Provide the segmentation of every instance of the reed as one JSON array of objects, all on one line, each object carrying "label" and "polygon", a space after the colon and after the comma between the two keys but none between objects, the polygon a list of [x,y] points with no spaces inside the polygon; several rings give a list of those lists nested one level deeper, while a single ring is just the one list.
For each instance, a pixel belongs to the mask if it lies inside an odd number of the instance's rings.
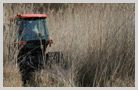
[{"label": "reed", "polygon": [[[48,16],[47,21],[50,38],[54,40],[52,47],[47,48],[47,52],[59,51],[63,52],[65,60],[68,62],[70,68],[67,71],[58,66],[54,66],[55,74],[52,70],[46,69],[39,71],[35,72],[34,77],[35,82],[36,86],[40,86],[57,87],[57,86],[64,87],[89,87],[87,86],[94,87],[101,87],[105,86],[112,87],[118,86],[133,87],[135,86],[135,4],[132,3],[128,4],[127,3],[123,4],[119,3],[107,4],[86,3],[88,4],[64,4],[64,6],[57,9],[45,8],[47,7],[51,7],[46,4],[40,4],[39,3],[40,7],[35,7],[38,5],[32,4],[4,4],[4,21],[3,39],[4,47],[3,51],[4,73],[4,86],[12,86],[16,85],[21,86],[21,80],[19,76],[14,78],[15,74],[20,73],[16,70],[13,70],[13,72],[9,72],[8,67],[12,67],[16,66],[16,63],[8,64],[12,61],[16,61],[17,54],[12,54],[14,53],[8,51],[8,48],[11,43],[9,39],[6,34],[11,29],[8,23],[9,15],[15,16],[17,12],[26,13],[43,13],[48,12],[46,13]],[[7,78],[8,73],[12,73],[13,75],[10,74]],[[15,56],[16,57],[11,59],[11,56]],[[14,79],[11,81],[11,76]],[[43,9],[39,9],[43,7]],[[17,85],[17,81],[19,81]],[[19,69],[18,68],[13,69]]]}]

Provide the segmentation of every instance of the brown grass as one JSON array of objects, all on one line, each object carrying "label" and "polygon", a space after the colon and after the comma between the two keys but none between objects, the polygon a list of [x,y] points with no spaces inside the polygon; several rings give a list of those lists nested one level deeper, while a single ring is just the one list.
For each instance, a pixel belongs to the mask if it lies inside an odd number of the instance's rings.
[{"label": "brown grass", "polygon": [[15,68],[17,67],[12,64],[7,64],[9,65],[4,65],[4,69],[3,73],[4,71],[3,76],[4,74],[3,81],[4,81],[3,86],[8,87],[21,87],[22,85],[21,76],[19,72],[18,68]]},{"label": "brown grass", "polygon": [[[8,52],[8,46],[11,44],[7,41],[10,39],[6,35],[9,31],[9,26],[8,21],[9,15],[16,15],[17,12],[26,13],[43,13],[47,12],[48,16],[47,20],[49,33],[50,33],[50,37],[55,41],[52,47],[47,49],[47,52],[54,51],[62,51],[64,54],[65,60],[69,62],[70,69],[66,71],[58,66],[54,66],[54,70],[45,69],[34,73],[33,82],[37,86],[96,86],[106,86],[110,87],[117,86],[122,86],[124,87],[129,86],[135,87],[135,4],[65,4],[65,7],[59,8],[57,12],[53,9],[49,9],[45,8],[45,4],[40,4],[40,7],[36,8],[34,4],[4,4],[4,53],[4,86],[21,86],[21,80],[17,73],[19,73],[17,66],[13,72],[10,72],[11,67],[15,66],[16,62],[8,65],[11,61],[16,61],[16,59],[11,59],[10,55],[11,56],[16,55]],[[23,8],[18,8],[20,6]],[[39,9],[43,7],[43,9]],[[8,12],[8,14],[5,13]]]}]

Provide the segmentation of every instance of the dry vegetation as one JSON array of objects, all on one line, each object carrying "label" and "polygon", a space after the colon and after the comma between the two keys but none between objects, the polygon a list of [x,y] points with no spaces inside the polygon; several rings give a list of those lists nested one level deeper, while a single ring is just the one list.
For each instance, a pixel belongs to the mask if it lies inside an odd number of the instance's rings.
[{"label": "dry vegetation", "polygon": [[[54,71],[47,69],[42,70],[38,71],[33,74],[32,86],[44,86],[48,87],[55,86],[65,86],[70,87],[70,86],[74,87],[79,86],[95,86],[93,87],[104,86],[111,87],[120,86],[127,87],[125,86],[135,87],[135,4],[62,4],[52,8],[46,4],[4,4],[4,24],[3,28],[4,28],[3,32],[4,36],[3,41],[4,45],[3,50],[4,72],[4,86],[18,86],[18,87],[22,86],[21,76],[18,69],[18,65],[16,63],[18,50],[13,48],[11,44],[11,39],[8,35],[12,28],[11,27],[8,20],[10,16],[14,16],[18,12],[23,13],[46,13],[48,16],[47,20],[48,28],[50,36],[54,41],[53,47],[48,48],[47,52],[60,51],[64,53],[65,60],[68,61],[70,68],[66,71],[61,68],[62,67],[57,66],[53,66]],[[56,9],[60,6],[64,6],[58,9]],[[9,50],[9,47],[13,49]]]}]

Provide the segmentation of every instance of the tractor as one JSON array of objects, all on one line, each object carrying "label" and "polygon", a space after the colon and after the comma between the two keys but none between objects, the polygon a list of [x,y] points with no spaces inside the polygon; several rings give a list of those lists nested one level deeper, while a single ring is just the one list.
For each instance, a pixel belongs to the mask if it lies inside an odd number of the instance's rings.
[{"label": "tractor", "polygon": [[49,58],[51,57],[55,57],[53,58],[56,59],[56,63],[59,63],[61,57],[62,59],[64,55],[59,52],[50,52],[46,53],[46,51],[47,47],[52,45],[53,44],[53,40],[50,40],[47,26],[46,21],[47,15],[45,14],[23,14],[17,13],[17,14],[14,18],[10,18],[11,22],[12,20],[16,21],[16,25],[17,33],[16,37],[13,43],[14,43],[14,45],[19,47],[18,62],[18,66],[19,64],[20,71],[22,75],[22,80],[25,86],[27,80],[29,76],[28,76],[30,72],[34,72],[33,71],[42,69],[44,66],[50,64],[48,63],[53,61]]}]

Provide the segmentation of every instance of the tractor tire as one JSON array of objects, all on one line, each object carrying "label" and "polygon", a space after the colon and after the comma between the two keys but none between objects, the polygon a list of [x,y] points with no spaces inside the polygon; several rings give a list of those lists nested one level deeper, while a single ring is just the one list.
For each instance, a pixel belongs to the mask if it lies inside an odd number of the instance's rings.
[{"label": "tractor tire", "polygon": [[26,86],[27,82],[29,82],[32,77],[31,78],[32,72],[45,68],[43,67],[44,65],[43,64],[42,55],[41,54],[37,54],[38,55],[33,58],[32,57],[34,56],[29,55],[25,57],[18,59],[18,62],[21,74],[23,83],[23,86]]}]

